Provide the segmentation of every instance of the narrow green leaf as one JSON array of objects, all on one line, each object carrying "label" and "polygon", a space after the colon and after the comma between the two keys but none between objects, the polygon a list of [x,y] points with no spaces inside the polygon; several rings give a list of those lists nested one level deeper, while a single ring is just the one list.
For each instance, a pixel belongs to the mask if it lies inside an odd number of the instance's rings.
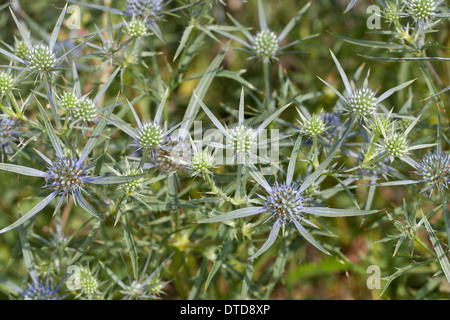
[{"label": "narrow green leaf", "polygon": [[50,121],[48,117],[46,112],[40,102],[36,99],[37,104],[41,114],[47,134],[53,147],[55,151],[57,156],[61,158],[64,157],[63,148],[62,150],[61,143],[54,130],[50,123]]},{"label": "narrow green leaf", "polygon": [[93,243],[97,234],[100,229],[102,225],[103,220],[95,220],[88,235],[81,245],[78,249],[76,253],[71,260],[70,259],[69,265],[71,265],[75,263],[86,253],[88,249]]},{"label": "narrow green leaf", "polygon": [[182,37],[181,37],[179,45],[173,59],[173,61],[175,61],[186,45],[187,42],[190,36],[194,26],[190,25],[184,30]]},{"label": "narrow green leaf", "polygon": [[10,172],[17,173],[23,175],[35,177],[46,177],[47,173],[36,169],[31,168],[13,164],[4,163],[0,163],[0,170],[4,170]]},{"label": "narrow green leaf", "polygon": [[228,213],[215,216],[205,219],[198,221],[198,223],[206,223],[221,222],[234,219],[250,216],[262,213],[267,211],[268,210],[264,207],[246,207],[248,208],[243,208],[234,210],[229,212]]},{"label": "narrow green leaf", "polygon": [[258,15],[260,26],[260,30],[263,31],[267,30],[268,28],[267,23],[263,6],[261,0],[258,0]]},{"label": "narrow green leaf", "polygon": [[75,196],[76,203],[88,213],[94,217],[98,219],[103,220],[103,218],[102,214],[97,211],[92,205],[87,202],[85,198],[80,194],[82,193],[77,193]]},{"label": "narrow green leaf", "polygon": [[49,41],[49,49],[53,51],[61,27],[67,10],[67,3],[66,3],[55,25]]},{"label": "narrow green leaf", "polygon": [[326,254],[330,255],[330,254],[318,241],[314,239],[311,235],[297,220],[293,220],[294,223],[297,229],[304,238],[315,247],[322,252]]},{"label": "narrow green leaf", "polygon": [[195,119],[194,118],[197,113],[199,109],[199,105],[197,99],[201,100],[203,99],[217,72],[225,56],[228,46],[226,44],[219,53],[211,63],[205,72],[205,73],[198,84],[195,90],[197,97],[192,96],[185,112],[184,116],[183,121],[186,121],[181,128],[182,132],[189,132],[192,125]]},{"label": "narrow green leaf", "polygon": [[142,178],[145,177],[146,173],[142,173],[142,174],[126,176],[104,176],[90,177],[85,180],[86,184],[87,183],[98,185],[99,185],[122,184],[137,180]]},{"label": "narrow green leaf", "polygon": [[304,14],[309,8],[311,4],[312,1],[309,1],[306,5],[302,7],[295,17],[290,20],[278,37],[279,42],[281,42],[294,27],[297,22],[301,19]]},{"label": "narrow green leaf", "polygon": [[33,217],[37,214],[44,208],[57,196],[57,192],[55,191],[42,200],[29,211],[9,226],[4,228],[0,230],[0,233],[4,233],[13,229],[21,225]]},{"label": "narrow green leaf", "polygon": [[336,139],[336,141],[333,146],[325,160],[321,163],[313,173],[306,178],[300,187],[299,191],[302,192],[308,188],[317,180],[334,158],[336,153],[351,130],[356,122],[356,118],[350,119],[351,122],[344,132],[339,140]]},{"label": "narrow green leaf", "polygon": [[450,264],[448,259],[440,244],[438,239],[435,234],[433,229],[428,221],[424,215],[423,214],[422,221],[423,221],[428,233],[433,246],[442,269],[445,275],[448,282],[450,283]]},{"label": "narrow green leaf", "polygon": [[254,255],[249,258],[251,260],[255,259],[269,249],[273,244],[277,238],[281,225],[281,220],[277,219],[272,227],[268,237],[264,244],[262,245]]},{"label": "narrow green leaf", "polygon": [[366,215],[376,213],[380,211],[378,210],[368,210],[346,209],[338,209],[323,207],[305,207],[302,211],[313,215],[325,217],[344,217],[355,216]]},{"label": "narrow green leaf", "polygon": [[138,279],[138,257],[137,250],[134,239],[133,240],[131,229],[127,215],[128,214],[124,214],[122,215],[122,219],[124,226],[124,237],[128,250],[132,264],[134,279]]},{"label": "narrow green leaf", "polygon": [[212,279],[215,275],[219,269],[225,259],[227,255],[233,240],[235,234],[234,230],[229,230],[228,233],[221,246],[218,253],[217,258],[214,262],[213,266],[210,271],[206,280],[205,287],[205,292],[207,289]]}]

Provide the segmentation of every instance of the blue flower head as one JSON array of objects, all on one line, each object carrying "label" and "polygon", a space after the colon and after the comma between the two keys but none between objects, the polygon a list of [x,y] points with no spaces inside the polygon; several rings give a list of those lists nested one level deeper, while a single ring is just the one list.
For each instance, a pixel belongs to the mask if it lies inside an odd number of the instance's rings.
[{"label": "blue flower head", "polygon": [[427,191],[434,188],[439,189],[443,188],[443,187],[447,188],[450,183],[450,154],[446,152],[435,151],[424,156],[421,162],[418,163],[416,174],[420,175],[422,180],[426,182],[429,185],[421,192]]},{"label": "blue flower head", "polygon": [[137,18],[142,19],[154,20],[157,16],[161,14],[163,9],[165,5],[164,0],[128,0],[127,9],[128,13],[132,16]]},{"label": "blue flower head", "polygon": [[22,294],[23,294],[23,299],[26,300],[60,300],[60,297],[58,295],[58,291],[51,286],[43,283],[39,283],[33,284],[29,284]]}]

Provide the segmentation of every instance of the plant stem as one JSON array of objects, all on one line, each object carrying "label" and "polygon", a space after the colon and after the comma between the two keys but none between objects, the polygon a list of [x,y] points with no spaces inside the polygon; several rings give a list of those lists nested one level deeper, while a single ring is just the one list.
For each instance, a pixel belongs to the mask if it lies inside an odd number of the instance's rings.
[{"label": "plant stem", "polygon": [[268,60],[264,60],[263,63],[263,70],[264,76],[265,90],[266,96],[267,110],[271,110],[272,106],[271,99],[272,101],[271,94],[270,74],[270,71],[269,64]]},{"label": "plant stem", "polygon": [[315,136],[313,136],[313,165],[316,170],[319,165],[318,156],[318,148],[317,137]]}]

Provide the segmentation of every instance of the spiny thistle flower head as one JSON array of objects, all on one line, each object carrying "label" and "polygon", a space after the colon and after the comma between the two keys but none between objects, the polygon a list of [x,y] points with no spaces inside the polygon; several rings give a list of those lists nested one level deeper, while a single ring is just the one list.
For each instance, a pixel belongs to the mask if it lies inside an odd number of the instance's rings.
[{"label": "spiny thistle flower head", "polygon": [[16,119],[10,118],[1,118],[0,121],[0,147],[5,146],[9,143],[14,143],[17,139],[17,137],[19,133],[19,127]]},{"label": "spiny thistle flower head", "polygon": [[271,59],[275,57],[279,49],[279,44],[277,36],[275,33],[269,30],[261,30],[255,37],[253,45],[253,48],[256,53],[258,57],[265,59]]},{"label": "spiny thistle flower head", "polygon": [[386,152],[387,150],[388,155],[392,157],[400,157],[404,155],[408,152],[408,147],[409,143],[405,136],[403,134],[397,133],[393,133],[386,137],[386,138],[384,142],[384,148]]},{"label": "spiny thistle flower head", "polygon": [[28,58],[29,62],[29,66],[32,71],[40,73],[51,71],[53,69],[54,69],[57,63],[57,59],[54,52],[46,45],[42,44],[38,44],[33,46],[29,52]]},{"label": "spiny thistle flower head", "polygon": [[79,107],[80,101],[80,100],[73,90],[69,90],[64,92],[60,99],[60,106],[68,110],[74,110]]},{"label": "spiny thistle flower head", "polygon": [[156,17],[163,9],[164,5],[164,0],[128,0],[127,9],[128,13],[134,17],[137,17],[143,19],[147,19]]},{"label": "spiny thistle flower head", "polygon": [[[140,178],[135,180],[128,182],[123,185],[123,187],[129,195],[135,192],[140,190],[143,186],[144,178]],[[127,176],[131,176],[138,175],[143,173],[143,169],[130,168],[126,174]]]},{"label": "spiny thistle flower head", "polygon": [[138,139],[140,146],[145,149],[154,148],[159,147],[163,141],[163,131],[161,127],[158,123],[152,122],[148,122],[150,123],[145,124],[140,128],[138,130]]},{"label": "spiny thistle flower head", "polygon": [[86,97],[83,97],[79,102],[77,106],[71,110],[71,115],[76,119],[83,122],[89,122],[93,120],[95,116],[96,112],[96,107],[94,102],[90,99]]},{"label": "spiny thistle flower head", "polygon": [[126,23],[126,32],[128,36],[133,37],[141,37],[146,36],[149,32],[147,24],[145,21],[137,18],[133,18],[130,23]]},{"label": "spiny thistle flower head", "polygon": [[398,20],[399,20],[400,17],[397,13],[401,11],[396,1],[388,1],[390,2],[386,2],[386,6],[384,9],[384,15],[390,22],[394,22]]},{"label": "spiny thistle flower head", "polygon": [[407,9],[407,10],[415,21],[427,21],[435,14],[438,3],[442,2],[443,1],[427,0],[410,0],[408,1],[403,1],[406,3]]},{"label": "spiny thistle flower head", "polygon": [[129,296],[135,298],[140,298],[144,296],[145,294],[146,289],[144,285],[136,280],[133,280],[131,284],[132,285],[127,286],[126,290],[125,290],[122,292]]},{"label": "spiny thistle flower head", "polygon": [[243,124],[228,130],[227,143],[227,147],[233,149],[234,153],[239,155],[248,154],[256,151],[257,143],[257,132],[253,128],[244,126]]},{"label": "spiny thistle flower head", "polygon": [[312,137],[318,136],[319,135],[323,133],[326,129],[325,123],[322,117],[318,114],[313,114],[304,124],[304,126],[303,131],[308,135]]},{"label": "spiny thistle flower head", "polygon": [[372,114],[376,111],[376,100],[375,93],[371,89],[366,87],[362,87],[362,88],[354,90],[348,98],[347,111],[354,113],[360,116],[364,117],[368,116]]},{"label": "spiny thistle flower head", "polygon": [[11,91],[13,87],[14,83],[14,79],[10,73],[9,72],[1,71],[0,74],[0,96],[4,95]]},{"label": "spiny thistle flower head", "polygon": [[194,171],[196,173],[204,173],[208,172],[213,168],[215,160],[213,155],[211,155],[208,151],[204,150],[197,150],[199,151],[193,153],[191,157],[190,165],[190,169]]},{"label": "spiny thistle flower head", "polygon": [[340,119],[339,114],[335,112],[325,112],[320,114],[321,117],[325,126],[324,136],[329,140],[334,140],[334,139],[337,135],[342,125],[342,123]]},{"label": "spiny thistle flower head", "polygon": [[16,40],[14,47],[14,53],[15,55],[23,60],[25,60],[28,58],[29,54],[29,50],[28,46],[24,40]]},{"label": "spiny thistle flower head", "polygon": [[56,290],[50,286],[43,283],[39,283],[35,284],[29,284],[27,288],[23,291],[23,299],[26,300],[58,300],[60,299],[58,295]]},{"label": "spiny thistle flower head", "polygon": [[97,294],[98,292],[99,283],[97,279],[88,268],[84,267],[80,267],[75,270],[74,276],[74,280],[75,282],[79,287],[81,292],[85,295],[89,297],[91,297]]},{"label": "spiny thistle flower head", "polygon": [[418,165],[418,170],[415,172],[425,181],[430,185],[428,186],[439,188],[443,187],[448,188],[448,184],[450,183],[450,154],[447,152],[443,152],[435,151],[435,152],[427,154]]},{"label": "spiny thistle flower head", "polygon": [[46,180],[46,187],[58,191],[63,194],[74,194],[80,192],[83,182],[87,175],[84,167],[80,168],[77,164],[78,159],[74,157],[67,156],[65,157],[58,157],[48,168]]},{"label": "spiny thistle flower head", "polygon": [[295,184],[289,185],[284,184],[276,184],[268,195],[266,199],[265,206],[273,217],[280,220],[284,223],[294,220],[302,216],[302,210],[304,207],[306,201],[302,194],[299,190],[299,186]]}]

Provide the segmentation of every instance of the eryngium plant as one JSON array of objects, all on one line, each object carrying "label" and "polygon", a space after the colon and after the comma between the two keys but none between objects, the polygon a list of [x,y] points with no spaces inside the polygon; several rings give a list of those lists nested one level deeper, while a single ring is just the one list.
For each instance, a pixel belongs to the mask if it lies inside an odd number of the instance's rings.
[{"label": "eryngium plant", "polygon": [[[445,1],[380,0],[374,1],[283,1],[254,0],[242,1],[132,0],[102,1],[72,0],[54,5],[45,0],[35,0],[32,7],[15,0],[0,7],[0,299],[39,300],[74,299],[139,300],[315,298],[350,299],[445,299],[450,278],[450,220],[448,194],[450,165],[448,127],[448,45],[446,41],[449,10]],[[381,266],[381,289],[369,289],[367,266]],[[370,30],[366,4],[378,4],[380,11],[369,19],[381,20],[378,29]]]}]

